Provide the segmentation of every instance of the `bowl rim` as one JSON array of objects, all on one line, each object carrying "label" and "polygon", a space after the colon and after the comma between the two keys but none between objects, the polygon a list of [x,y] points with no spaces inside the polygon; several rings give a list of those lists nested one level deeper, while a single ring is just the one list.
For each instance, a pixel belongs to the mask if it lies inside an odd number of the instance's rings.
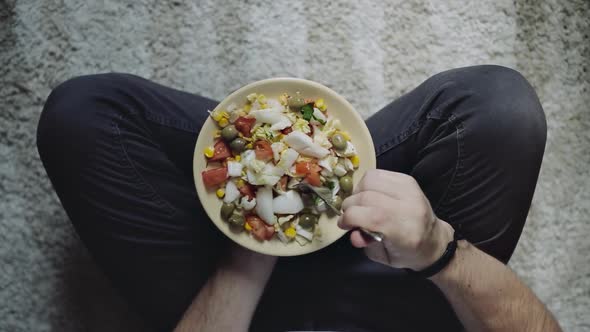
[{"label": "bowl rim", "polygon": [[[363,119],[357,110],[342,96],[330,88],[320,83],[305,79],[293,77],[273,77],[252,82],[239,88],[228,95],[216,105],[212,112],[218,109],[223,105],[223,108],[245,90],[255,90],[257,87],[269,84],[284,83],[296,83],[318,91],[322,95],[328,94],[345,106],[347,114],[353,117],[355,121],[362,123],[354,130],[361,130],[364,136],[368,138],[365,143],[367,149],[371,151],[375,151],[372,137]],[[237,244],[253,251],[268,255],[283,257],[304,255],[318,251],[327,247],[340,239],[347,231],[342,229],[340,233],[333,241],[320,246],[305,248],[309,246],[294,247],[300,250],[295,250],[291,253],[276,253],[263,247],[257,246],[255,241],[248,241],[244,243],[239,242],[222,229],[215,220],[218,216],[212,216],[209,210],[205,206],[204,200],[201,196],[201,192],[208,194],[203,184],[199,184],[198,178],[200,180],[202,170],[197,170],[196,164],[197,158],[202,157],[198,150],[202,131],[200,129],[193,153],[193,178],[199,201],[210,222],[214,224],[217,229],[233,242]],[[370,153],[371,159],[364,162],[369,162],[368,169],[376,168],[376,158],[375,153]],[[208,116],[203,126],[204,128],[208,122],[214,121]]]}]

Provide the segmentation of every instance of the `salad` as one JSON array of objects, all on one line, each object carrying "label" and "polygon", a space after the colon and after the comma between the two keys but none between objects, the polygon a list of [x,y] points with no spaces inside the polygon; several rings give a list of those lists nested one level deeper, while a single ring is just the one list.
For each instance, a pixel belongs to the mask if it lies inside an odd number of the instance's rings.
[{"label": "salad", "polygon": [[247,232],[260,241],[267,241],[275,238],[286,244],[292,241],[304,245],[322,236],[317,222],[322,213],[329,213],[326,203],[314,193],[302,193],[297,186],[303,181],[313,186],[325,197],[330,197],[330,203],[340,210],[343,198],[353,191],[352,173],[359,165],[359,157],[348,133],[342,130],[339,120],[331,117],[328,108],[323,99],[305,99],[298,93],[292,96],[285,93],[275,99],[268,98],[262,94],[249,94],[241,107],[233,104],[223,110],[217,109],[209,114],[219,127],[213,138],[213,144],[203,151],[210,168],[202,172],[202,179],[206,187],[215,190],[217,197],[223,201],[220,213],[222,218],[230,224],[234,230]]}]

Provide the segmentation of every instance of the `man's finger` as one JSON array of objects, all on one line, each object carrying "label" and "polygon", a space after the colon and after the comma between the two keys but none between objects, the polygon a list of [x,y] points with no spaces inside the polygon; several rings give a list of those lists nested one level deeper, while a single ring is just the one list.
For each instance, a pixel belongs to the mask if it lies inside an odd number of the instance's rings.
[{"label": "man's finger", "polygon": [[359,183],[355,188],[354,193],[358,193],[366,191],[375,191],[380,192],[395,199],[402,199],[403,194],[400,190],[400,181],[396,180],[397,174],[402,174],[376,169],[374,170],[368,170]]},{"label": "man's finger", "polygon": [[393,181],[399,184],[401,184],[410,183],[414,181],[414,179],[411,175],[404,173],[398,172],[379,169],[371,169],[373,170],[368,170],[367,173],[374,173],[379,175],[383,177],[387,177],[390,181]]},{"label": "man's finger", "polygon": [[358,230],[355,230],[351,232],[350,237],[351,242],[354,247],[359,248],[364,248],[368,246],[372,241],[367,238]]},{"label": "man's finger", "polygon": [[350,206],[343,214],[338,221],[338,225],[340,228],[348,230],[356,228],[364,228],[368,230],[375,231],[380,231],[378,229],[381,225],[381,218],[383,218],[383,213],[381,209],[376,207],[354,206]]},{"label": "man's finger", "polygon": [[397,201],[390,197],[380,192],[374,191],[364,191],[348,197],[343,201],[342,206],[343,211],[345,211],[349,208],[353,206],[378,207],[390,207],[397,204]]}]

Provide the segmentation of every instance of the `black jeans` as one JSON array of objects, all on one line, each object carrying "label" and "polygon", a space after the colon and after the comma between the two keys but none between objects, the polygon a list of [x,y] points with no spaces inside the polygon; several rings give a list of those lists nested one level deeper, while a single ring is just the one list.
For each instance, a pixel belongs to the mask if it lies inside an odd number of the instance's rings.
[{"label": "black jeans", "polygon": [[[38,127],[38,150],[49,177],[70,219],[94,258],[120,291],[156,330],[171,329],[209,276],[228,242],[211,224],[197,199],[192,176],[192,154],[199,129],[216,104],[213,100],[176,90],[128,74],[101,74],[74,78],[58,86],[47,99]],[[508,261],[520,236],[534,192],[546,140],[545,118],[536,94],[524,78],[514,70],[496,66],[478,66],[447,71],[432,77],[367,120],[375,144],[379,168],[412,174],[425,192],[438,216],[461,230],[468,240],[503,262]],[[322,251],[306,256],[280,259],[252,322],[251,331],[283,331],[289,329],[328,329],[352,331],[384,331],[394,328],[400,331],[460,330],[461,326],[442,294],[428,281],[409,278],[401,271],[371,262],[345,238]]]}]

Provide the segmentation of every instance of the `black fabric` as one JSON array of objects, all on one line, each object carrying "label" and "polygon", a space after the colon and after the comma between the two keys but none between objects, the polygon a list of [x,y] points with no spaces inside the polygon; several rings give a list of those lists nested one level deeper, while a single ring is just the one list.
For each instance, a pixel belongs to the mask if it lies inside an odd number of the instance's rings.
[{"label": "black fabric", "polygon": [[[171,330],[207,279],[228,243],[211,224],[200,205],[193,185],[191,160],[198,132],[216,101],[169,88],[128,74],[103,74],[73,78],[55,88],[46,102],[38,127],[38,150],[49,177],[72,223],[97,262],[119,290],[156,330]],[[544,114],[533,89],[518,72],[500,66],[477,66],[446,71],[433,77],[366,120],[375,144],[379,168],[408,173],[416,178],[440,218],[461,229],[465,238],[503,262],[508,261],[520,236],[535,187],[545,145],[546,129]],[[430,281],[409,279],[405,272],[372,262],[344,238],[324,250],[305,256],[280,259],[252,322],[251,331],[277,331],[309,329],[353,331],[403,331],[460,330],[461,326],[441,292]]]}]

